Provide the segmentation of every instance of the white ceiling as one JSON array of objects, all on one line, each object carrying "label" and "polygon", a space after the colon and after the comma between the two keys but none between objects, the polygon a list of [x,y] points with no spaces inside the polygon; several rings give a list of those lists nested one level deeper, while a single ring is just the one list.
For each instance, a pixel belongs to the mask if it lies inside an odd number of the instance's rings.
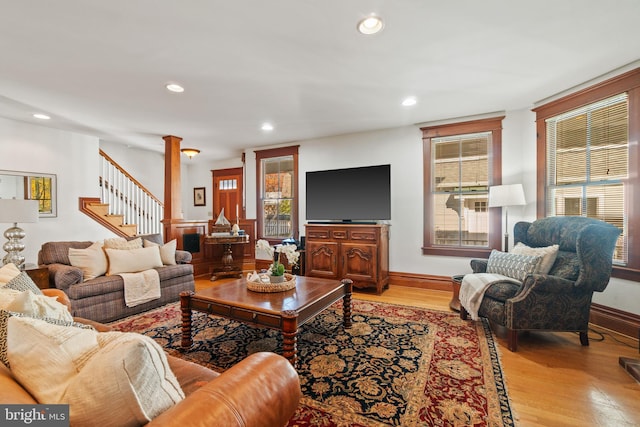
[{"label": "white ceiling", "polygon": [[[181,0],[120,0],[98,1],[76,0],[0,0],[0,116],[97,136],[104,140],[163,152],[163,135],[175,135],[183,138],[182,146],[199,148],[203,153],[193,160],[222,159],[236,156],[245,148],[506,110],[529,108],[534,102],[640,59],[640,0],[538,0],[534,1],[494,0]],[[373,36],[360,35],[355,28],[358,20],[373,12],[385,19],[385,31]],[[167,82],[178,82],[187,89],[183,94],[171,94],[163,88]],[[410,108],[399,105],[404,97],[417,96],[418,104]],[[276,129],[268,134],[259,129],[263,121],[271,121]],[[30,117],[37,111],[53,117],[44,123]]]}]

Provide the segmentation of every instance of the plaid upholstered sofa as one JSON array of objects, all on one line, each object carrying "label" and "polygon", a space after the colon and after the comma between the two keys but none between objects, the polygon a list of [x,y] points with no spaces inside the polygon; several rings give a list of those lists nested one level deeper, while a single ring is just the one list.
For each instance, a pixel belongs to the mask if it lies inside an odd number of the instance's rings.
[{"label": "plaid upholstered sofa", "polygon": [[[160,298],[131,307],[126,306],[124,292],[124,281],[121,275],[103,275],[84,281],[83,272],[80,268],[72,266],[69,256],[69,248],[86,249],[94,243],[90,241],[58,241],[44,243],[38,255],[38,265],[48,267],[50,286],[64,291],[70,299],[72,315],[100,322],[109,322],[158,307],[173,301],[179,300],[179,294],[183,291],[193,291],[195,287],[193,267],[190,263],[192,256],[188,251],[175,250],[176,265],[167,265],[155,268],[159,275],[161,296]],[[162,237],[157,234],[139,236],[158,245],[163,245]]]},{"label": "plaid upholstered sofa", "polygon": [[[511,351],[516,351],[518,331],[579,331],[581,345],[588,345],[588,328],[590,309],[593,292],[603,292],[608,285],[612,270],[612,258],[620,230],[614,226],[599,220],[583,217],[546,217],[530,222],[518,222],[514,228],[515,244],[521,243],[532,248],[540,248],[558,244],[559,250],[550,271],[545,274],[531,273],[519,284],[509,281],[500,281],[489,286],[484,294],[478,313],[480,317],[488,318],[493,324],[505,327],[507,331],[508,346]],[[488,272],[488,259],[475,259],[470,262],[474,274]],[[467,314],[463,307],[460,314],[466,320]]]}]

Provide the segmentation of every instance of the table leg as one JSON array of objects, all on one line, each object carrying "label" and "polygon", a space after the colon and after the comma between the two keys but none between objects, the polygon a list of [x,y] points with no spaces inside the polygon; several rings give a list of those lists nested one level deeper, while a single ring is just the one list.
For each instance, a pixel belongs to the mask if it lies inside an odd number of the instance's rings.
[{"label": "table leg", "polygon": [[283,326],[282,330],[283,338],[283,344],[282,355],[291,363],[293,367],[297,369],[297,341],[298,323],[297,325],[298,316],[296,312],[292,310],[283,312]]},{"label": "table leg", "polygon": [[182,317],[181,315],[182,323],[182,332],[181,345],[183,348],[187,348],[191,347],[193,343],[192,338],[192,311],[190,305],[190,300],[194,292],[190,291],[185,291],[180,293],[180,302]]},{"label": "table leg", "polygon": [[459,315],[461,320],[467,320],[468,318],[468,313],[465,308],[461,305],[460,304]]},{"label": "table leg", "polygon": [[353,284],[352,280],[348,279],[343,279],[341,283],[343,284],[345,290],[345,294],[343,298],[343,324],[346,329],[351,328],[352,324],[351,322],[352,302],[352,292]]},{"label": "table leg", "polygon": [[214,266],[213,274],[210,280],[213,281],[223,277],[236,277],[241,278],[243,274],[242,269],[242,258],[238,261],[234,261],[233,254],[233,243],[222,243],[222,248],[221,267],[218,268]]},{"label": "table leg", "polygon": [[223,265],[223,270],[226,271],[231,271],[233,267],[233,258],[232,253],[233,255],[231,244],[227,243],[226,242],[223,246],[223,255],[221,260]]},{"label": "table leg", "polygon": [[460,283],[452,280],[453,292],[452,298],[449,304],[449,306],[452,310],[456,311],[460,311],[459,290],[460,292]]}]

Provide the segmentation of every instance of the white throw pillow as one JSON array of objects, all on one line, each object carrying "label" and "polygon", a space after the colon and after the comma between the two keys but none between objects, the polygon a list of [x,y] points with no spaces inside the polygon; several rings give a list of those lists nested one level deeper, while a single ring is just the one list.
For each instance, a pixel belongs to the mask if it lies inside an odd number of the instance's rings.
[{"label": "white throw pillow", "polygon": [[70,382],[77,374],[90,356],[98,350],[97,334],[95,330],[68,327],[52,324],[40,319],[11,316],[7,322],[6,339],[7,357],[12,373],[21,385],[27,389],[38,402],[51,404],[62,403],[63,396]]},{"label": "white throw pillow", "polygon": [[164,265],[176,265],[175,254],[177,246],[177,241],[178,240],[174,239],[168,242],[163,245],[160,245],[154,242],[144,239],[143,244],[144,247],[149,247],[158,246],[160,249],[160,253],[161,259]]},{"label": "white throw pillow", "polygon": [[65,321],[72,322],[73,318],[66,305],[58,302],[56,297],[51,297],[41,294],[35,294],[30,291],[23,291],[17,293],[11,301],[3,307],[4,310],[23,314],[32,317],[46,318]]},{"label": "white throw pillow", "polygon": [[22,272],[12,263],[8,263],[0,268],[0,287],[6,284]]},{"label": "white throw pillow", "polygon": [[536,269],[541,261],[542,257],[538,256],[516,255],[516,254],[500,252],[494,249],[491,253],[487,265],[486,273],[500,274],[517,280],[522,282],[528,274],[533,273]]},{"label": "white throw pillow", "polygon": [[142,248],[143,247],[141,238],[137,238],[132,240],[127,240],[121,237],[114,238],[106,239],[105,238],[104,243],[105,250],[106,248],[115,249],[124,249],[122,250]]},{"label": "white throw pillow", "polygon": [[145,424],[183,399],[185,395],[171,370],[163,350],[153,339],[137,333],[110,332],[100,333],[96,331],[68,326],[53,325],[37,319],[11,317],[7,323],[7,353],[12,372],[18,381],[41,403],[54,404],[61,403],[70,404],[70,425],[137,426]]},{"label": "white throw pillow", "polygon": [[93,356],[73,380],[64,396],[64,402],[70,405],[71,425],[128,426],[139,426],[145,424],[184,399],[184,394],[175,376],[170,368],[163,349],[152,339],[140,334],[115,332],[98,333],[99,352]]},{"label": "white throw pillow", "polygon": [[4,287],[20,291],[29,291],[39,295],[43,295],[41,289],[37,286],[26,272],[22,272],[16,276],[4,285]]},{"label": "white throw pillow", "polygon": [[559,248],[557,244],[545,247],[530,247],[519,241],[512,249],[511,253],[520,255],[541,256],[542,260],[534,273],[543,274],[547,274],[551,269],[556,260]]},{"label": "white throw pillow", "polygon": [[125,250],[121,249],[112,249],[106,248],[105,251],[108,257],[109,265],[107,275],[112,275],[122,273],[131,273],[138,272],[158,267],[162,267],[163,265],[160,255],[159,247],[154,247],[142,248]]},{"label": "white throw pillow", "polygon": [[0,310],[6,310],[6,307],[22,292],[20,291],[3,287],[0,287]]},{"label": "white throw pillow", "polygon": [[79,249],[69,248],[69,252],[68,254],[71,265],[81,269],[83,273],[83,281],[87,281],[103,275],[107,272],[107,258],[102,247],[104,245],[99,241],[95,241],[92,245],[85,249]]}]

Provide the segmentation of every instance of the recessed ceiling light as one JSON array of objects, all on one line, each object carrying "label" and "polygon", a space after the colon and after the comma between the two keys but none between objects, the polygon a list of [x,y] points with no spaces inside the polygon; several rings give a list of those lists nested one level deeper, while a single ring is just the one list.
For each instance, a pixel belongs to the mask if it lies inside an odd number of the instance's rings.
[{"label": "recessed ceiling light", "polygon": [[402,105],[405,106],[411,106],[416,105],[417,101],[418,100],[414,97],[412,96],[406,98],[402,101]]},{"label": "recessed ceiling light", "polygon": [[264,131],[272,131],[274,128],[272,124],[267,122],[266,122],[262,124],[261,129]]},{"label": "recessed ceiling light", "polygon": [[45,114],[40,113],[36,113],[32,115],[34,116],[33,117],[38,119],[45,120],[49,120],[51,117]]},{"label": "recessed ceiling light", "polygon": [[360,33],[367,35],[376,34],[382,30],[384,26],[383,22],[381,18],[372,14],[358,22],[357,28]]},{"label": "recessed ceiling light", "polygon": [[174,83],[171,83],[166,85],[166,89],[172,92],[179,93],[185,92],[183,87],[179,85]]}]

